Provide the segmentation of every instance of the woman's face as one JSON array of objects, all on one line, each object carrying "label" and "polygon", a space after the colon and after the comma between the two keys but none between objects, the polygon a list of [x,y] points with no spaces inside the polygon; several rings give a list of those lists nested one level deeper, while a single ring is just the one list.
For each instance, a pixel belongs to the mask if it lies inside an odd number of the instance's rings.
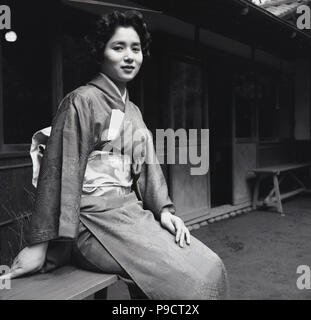
[{"label": "woman's face", "polygon": [[139,36],[133,27],[118,27],[113,35],[107,43],[104,52],[104,59],[101,66],[101,70],[114,81],[118,83],[124,84],[133,79],[137,74],[141,66],[143,59],[141,44]]}]

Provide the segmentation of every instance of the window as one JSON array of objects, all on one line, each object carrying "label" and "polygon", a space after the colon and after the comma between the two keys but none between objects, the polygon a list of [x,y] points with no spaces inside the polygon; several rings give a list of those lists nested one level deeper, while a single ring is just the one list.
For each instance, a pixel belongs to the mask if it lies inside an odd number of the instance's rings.
[{"label": "window", "polygon": [[202,68],[198,62],[186,61],[172,59],[170,67],[170,75],[172,75],[170,90],[170,99],[172,116],[171,117],[172,124],[174,129],[185,128],[186,130],[196,128],[198,129],[202,127],[202,99],[203,95],[202,90],[203,86],[202,77]]},{"label": "window", "polygon": [[278,92],[278,109],[279,118],[278,125],[278,136],[282,139],[286,139],[293,138],[294,134],[294,113],[295,99],[294,101],[295,93],[294,76],[291,74],[285,75],[284,73],[281,78]]},{"label": "window", "polygon": [[253,138],[255,135],[255,110],[256,102],[255,79],[255,74],[252,72],[245,73],[235,74],[234,81],[234,90],[233,88],[234,96],[235,120],[235,134],[236,138]]},{"label": "window", "polygon": [[273,140],[277,138],[277,122],[276,124],[278,109],[279,108],[278,101],[278,91],[277,82],[275,78],[268,75],[259,75],[257,79],[257,96],[259,119],[259,136],[260,140]]},{"label": "window", "polygon": [[257,79],[257,96],[259,120],[259,139],[262,141],[277,141],[281,139],[289,139],[293,137],[294,88],[294,83],[292,75],[278,74],[279,75],[266,74],[260,74]]},{"label": "window", "polygon": [[36,7],[36,11],[31,2],[16,1],[10,4],[12,19],[12,29],[17,33],[17,40],[14,42],[8,42],[1,36],[1,53],[0,65],[2,76],[2,95],[0,105],[2,116],[2,122],[1,131],[2,143],[1,148],[4,150],[9,149],[10,145],[29,144],[33,133],[37,130],[50,125],[52,116],[51,100],[51,62],[50,31],[46,22],[46,16]]}]

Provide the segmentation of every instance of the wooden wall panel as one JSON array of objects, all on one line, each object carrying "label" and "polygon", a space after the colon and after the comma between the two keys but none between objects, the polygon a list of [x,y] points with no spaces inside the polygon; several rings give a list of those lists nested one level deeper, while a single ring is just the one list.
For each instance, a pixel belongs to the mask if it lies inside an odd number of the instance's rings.
[{"label": "wooden wall panel", "polygon": [[201,211],[207,214],[209,210],[208,205],[209,207],[207,191],[208,193],[208,180],[207,175],[203,175],[193,176],[190,175],[190,164],[184,165],[176,164],[171,166],[171,176],[172,174],[171,183],[172,197],[177,209],[177,215],[182,217],[186,221],[195,218],[196,212]]},{"label": "wooden wall panel", "polygon": [[296,149],[294,144],[287,143],[285,144],[278,144],[260,145],[258,151],[258,166],[261,167],[265,166],[276,165],[289,162],[294,162],[296,153],[295,149]]}]

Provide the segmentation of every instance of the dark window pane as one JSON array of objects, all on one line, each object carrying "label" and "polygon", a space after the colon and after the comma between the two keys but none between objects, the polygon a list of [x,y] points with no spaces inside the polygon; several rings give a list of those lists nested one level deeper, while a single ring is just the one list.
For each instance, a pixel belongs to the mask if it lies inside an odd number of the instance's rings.
[{"label": "dark window pane", "polygon": [[259,123],[259,135],[260,139],[265,140],[274,139],[278,137],[278,109],[279,107],[277,97],[277,80],[273,77],[270,74],[258,76],[258,82],[257,91],[258,101]]},{"label": "dark window pane", "polygon": [[63,38],[63,64],[64,86],[64,95],[82,85],[84,85],[91,80],[95,76],[99,69],[91,55],[88,49],[84,40],[83,35],[78,35],[66,34]]},{"label": "dark window pane", "polygon": [[202,78],[200,66],[194,63],[183,61],[173,60],[171,61],[170,78],[171,76],[170,85],[170,101],[174,116],[174,129],[184,128],[188,129],[201,128],[202,122],[201,114],[202,106]]},{"label": "dark window pane", "polygon": [[252,138],[254,135],[254,131],[255,103],[255,78],[253,73],[246,73],[246,74],[235,75],[234,92],[235,113],[236,117],[236,138]]},{"label": "dark window pane", "polygon": [[278,127],[279,137],[284,139],[288,139],[293,137],[294,122],[294,79],[292,75],[283,75],[279,87],[279,95],[278,112],[279,116]]},{"label": "dark window pane", "polygon": [[51,62],[49,40],[49,32],[44,15],[40,12],[40,8],[35,8],[30,4],[33,2],[15,2],[10,5],[12,16],[12,29],[17,33],[17,41],[13,42],[8,42],[2,39],[3,100],[4,111],[4,142],[7,144],[30,143],[32,134],[37,130],[50,125],[51,121]]},{"label": "dark window pane", "polygon": [[99,70],[99,67],[96,63],[85,40],[85,37],[89,31],[92,23],[96,17],[86,12],[66,7],[64,12],[63,33],[62,43],[63,55],[63,66],[64,94],[66,94],[80,86],[85,84],[91,80],[96,75]]}]

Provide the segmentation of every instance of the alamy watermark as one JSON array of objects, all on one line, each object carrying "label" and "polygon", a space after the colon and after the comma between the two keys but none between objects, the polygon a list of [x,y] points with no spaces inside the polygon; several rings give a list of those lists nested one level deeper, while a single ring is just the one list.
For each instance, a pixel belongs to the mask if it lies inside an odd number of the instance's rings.
[{"label": "alamy watermark", "polygon": [[[128,156],[128,161],[136,163],[157,164],[190,164],[190,175],[206,175],[209,169],[209,129],[190,129],[188,130],[181,128],[177,130],[170,129],[156,129],[155,136],[155,153],[153,149],[153,136],[150,130],[144,128],[134,129],[131,121],[124,121],[123,128],[111,133],[111,128],[103,131],[102,140],[107,140],[107,136],[113,136],[110,142],[102,147],[102,151],[118,153],[123,149],[123,154]],[[123,131],[123,135],[118,133]]]},{"label": "alamy watermark", "polygon": [[307,5],[301,5],[297,7],[296,12],[297,14],[301,14],[300,15],[297,19],[296,24],[297,28],[301,30],[306,29],[311,29],[311,11],[309,6]]},{"label": "alamy watermark", "polygon": [[7,30],[11,29],[11,10],[9,6],[7,5],[0,5],[0,30],[6,29]]},{"label": "alamy watermark", "polygon": [[11,279],[9,278],[7,278],[4,276],[10,272],[10,267],[6,265],[0,265],[0,290],[5,289],[11,289]]},{"label": "alamy watermark", "polygon": [[296,284],[298,289],[302,290],[307,289],[311,290],[311,270],[309,266],[307,265],[299,265],[297,268],[297,269],[296,273],[300,275],[297,279]]},{"label": "alamy watermark", "polygon": [[16,33],[12,30],[12,25],[11,27],[12,21],[11,10],[9,6],[7,5],[0,5],[0,30],[8,30],[5,34],[5,38],[8,42],[12,42],[16,41],[17,37]]}]

